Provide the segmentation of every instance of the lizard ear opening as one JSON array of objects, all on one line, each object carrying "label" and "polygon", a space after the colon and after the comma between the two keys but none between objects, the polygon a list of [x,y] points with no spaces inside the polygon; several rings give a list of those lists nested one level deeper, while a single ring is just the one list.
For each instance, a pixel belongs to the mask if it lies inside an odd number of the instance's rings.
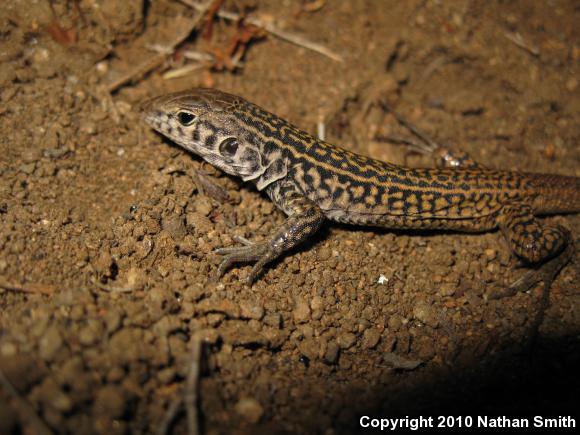
[{"label": "lizard ear opening", "polygon": [[223,155],[229,157],[234,156],[236,153],[238,149],[239,144],[237,138],[233,137],[230,137],[225,139],[220,143],[219,148],[219,152]]}]

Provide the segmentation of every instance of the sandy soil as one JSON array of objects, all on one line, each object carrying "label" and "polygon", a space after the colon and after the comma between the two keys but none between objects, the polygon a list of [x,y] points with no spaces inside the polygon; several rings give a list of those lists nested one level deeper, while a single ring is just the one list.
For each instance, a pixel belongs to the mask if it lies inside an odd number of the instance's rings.
[{"label": "sandy soil", "polygon": [[[489,297],[522,275],[500,234],[467,235],[396,232],[328,225],[306,246],[273,265],[252,288],[241,283],[250,267],[233,268],[219,283],[211,280],[220,259],[212,250],[233,244],[232,235],[262,238],[285,218],[262,194],[204,163],[153,133],[140,122],[135,108],[146,97],[195,86],[212,86],[244,96],[314,133],[318,122],[325,122],[329,141],[380,159],[425,166],[430,161],[379,139],[385,136],[411,136],[378,104],[385,101],[438,141],[462,148],[490,167],[580,175],[579,137],[580,11],[576,1],[483,1],[225,1],[224,8],[256,13],[345,57],[343,63],[269,36],[248,45],[240,69],[204,68],[177,79],[163,80],[162,73],[184,65],[183,49],[221,54],[241,29],[230,23],[216,19],[207,39],[193,33],[167,62],[108,93],[106,87],[156,55],[146,44],[168,44],[188,27],[196,13],[179,1],[95,0],[36,2],[13,0],[0,9],[0,364],[0,433],[42,433],[42,426],[58,433],[158,433],[172,403],[183,394],[197,336],[203,340],[198,401],[202,433],[351,433],[359,430],[359,416],[452,415],[569,415],[578,414],[580,310],[578,259],[566,267],[551,287],[549,305],[542,304],[542,287],[498,301]],[[579,234],[580,216],[551,217]],[[176,414],[169,429],[173,433],[187,432],[184,412]]]}]

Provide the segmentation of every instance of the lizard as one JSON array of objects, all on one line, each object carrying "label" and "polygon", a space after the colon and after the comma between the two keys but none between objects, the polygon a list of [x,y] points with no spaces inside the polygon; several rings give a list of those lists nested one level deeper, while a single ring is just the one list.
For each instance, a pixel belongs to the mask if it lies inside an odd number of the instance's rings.
[{"label": "lizard", "polygon": [[254,263],[246,281],[251,285],[268,264],[302,243],[316,233],[325,221],[393,229],[448,230],[463,232],[481,232],[499,229],[505,237],[512,252],[524,264],[537,267],[511,286],[518,289],[527,289],[537,282],[553,279],[572,256],[573,244],[570,232],[562,226],[545,223],[536,216],[580,211],[580,177],[489,169],[471,159],[468,154],[441,147],[434,153],[436,164],[434,168],[410,168],[366,157],[318,139],[272,113],[238,96],[215,89],[195,88],[153,98],[141,104],[141,117],[150,127],[224,172],[253,184],[287,215],[286,221],[264,240],[254,243],[241,237],[233,239],[244,246],[220,248],[214,252],[224,256],[216,271],[219,280],[234,263]]}]

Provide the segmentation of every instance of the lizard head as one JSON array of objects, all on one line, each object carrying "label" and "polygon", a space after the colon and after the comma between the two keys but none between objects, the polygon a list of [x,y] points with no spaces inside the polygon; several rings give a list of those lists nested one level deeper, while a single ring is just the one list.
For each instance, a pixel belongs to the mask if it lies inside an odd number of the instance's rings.
[{"label": "lizard head", "polygon": [[264,172],[259,151],[253,144],[246,140],[234,114],[236,110],[246,102],[238,97],[213,89],[196,88],[191,90],[168,94],[148,100],[141,105],[141,115],[143,120],[154,129],[184,148],[198,155],[211,164],[232,175],[239,176],[246,180],[254,179]]}]

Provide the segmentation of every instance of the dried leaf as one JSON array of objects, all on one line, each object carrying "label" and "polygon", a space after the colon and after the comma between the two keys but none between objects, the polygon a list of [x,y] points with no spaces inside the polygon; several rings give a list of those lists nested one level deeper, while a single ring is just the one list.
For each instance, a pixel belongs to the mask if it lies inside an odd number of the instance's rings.
[{"label": "dried leaf", "polygon": [[307,12],[315,12],[320,10],[325,6],[326,2],[326,0],[315,0],[313,1],[308,1],[303,4],[301,8],[302,11]]},{"label": "dried leaf", "polygon": [[64,30],[57,22],[54,21],[46,27],[46,30],[52,38],[54,40],[61,45],[65,46],[69,46],[77,42],[77,32],[73,29]]}]

